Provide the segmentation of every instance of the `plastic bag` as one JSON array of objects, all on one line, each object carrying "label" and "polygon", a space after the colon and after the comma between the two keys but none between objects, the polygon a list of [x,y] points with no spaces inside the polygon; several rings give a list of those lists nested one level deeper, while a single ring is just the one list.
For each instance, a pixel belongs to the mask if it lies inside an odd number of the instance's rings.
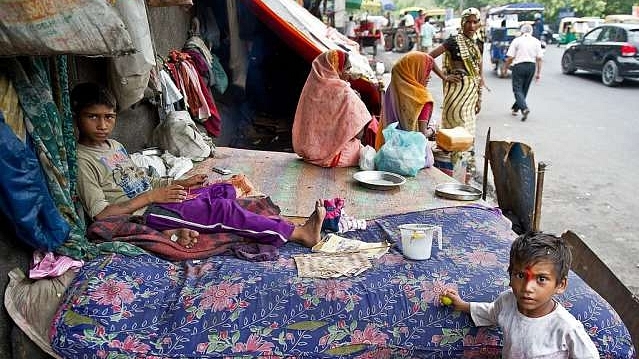
[{"label": "plastic bag", "polygon": [[27,145],[21,142],[4,122],[4,117],[0,111],[0,169],[0,210],[13,225],[13,229],[20,240],[34,248],[52,251],[61,245],[67,238],[70,231],[69,225],[60,214],[51,197],[39,162],[34,153]]},{"label": "plastic bag", "polygon": [[166,151],[161,157],[167,165],[167,175],[178,179],[181,177],[193,168],[193,163],[189,158],[183,157],[176,157]]},{"label": "plastic bag", "polygon": [[211,155],[211,148],[212,140],[198,129],[187,111],[173,111],[168,113],[167,118],[161,121],[154,130],[153,135],[153,143],[163,149],[178,157],[186,157],[196,160],[201,160]]},{"label": "plastic bag", "polygon": [[359,167],[363,170],[375,170],[375,160],[376,152],[374,148],[368,145],[360,148]]},{"label": "plastic bag", "polygon": [[401,175],[414,176],[426,165],[427,138],[420,132],[400,130],[396,128],[399,123],[395,122],[386,127],[382,131],[385,142],[375,157],[375,166],[378,170],[396,173]]},{"label": "plastic bag", "polygon": [[167,170],[163,160],[158,156],[154,156],[146,155],[139,153],[132,153],[130,156],[132,160],[138,168],[146,169],[149,175],[155,177],[161,177],[167,175]]}]

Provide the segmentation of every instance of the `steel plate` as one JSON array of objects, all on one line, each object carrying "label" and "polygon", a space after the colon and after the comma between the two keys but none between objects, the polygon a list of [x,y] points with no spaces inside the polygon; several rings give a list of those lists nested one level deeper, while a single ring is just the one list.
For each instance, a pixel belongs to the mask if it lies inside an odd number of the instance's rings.
[{"label": "steel plate", "polygon": [[457,183],[452,182],[450,183],[445,183],[437,185],[435,191],[436,195],[444,198],[456,200],[466,200],[464,201],[476,200],[480,198],[482,194],[482,191],[474,187],[468,185]]},{"label": "steel plate", "polygon": [[402,185],[407,181],[403,176],[394,173],[382,171],[361,171],[354,174],[353,178],[363,186],[371,189],[380,190],[390,190],[398,187]]}]

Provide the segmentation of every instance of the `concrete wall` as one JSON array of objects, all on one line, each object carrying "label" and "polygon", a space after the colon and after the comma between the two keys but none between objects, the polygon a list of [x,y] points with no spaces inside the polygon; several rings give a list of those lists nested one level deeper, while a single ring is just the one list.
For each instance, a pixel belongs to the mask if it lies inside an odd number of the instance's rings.
[{"label": "concrete wall", "polygon": [[[149,9],[148,13],[150,25],[154,40],[157,54],[165,58],[171,49],[181,49],[188,36],[188,31],[190,26],[191,12],[180,7],[156,7]],[[124,144],[131,153],[137,151],[148,146],[152,131],[158,122],[157,108],[145,99],[130,109],[119,110],[117,124],[112,136]],[[96,58],[76,57],[75,62],[72,81],[72,85],[79,82],[92,81],[107,84],[107,61],[103,58]]]},{"label": "concrete wall", "polygon": [[[188,30],[190,25],[191,13],[180,7],[158,7],[149,9],[149,21],[155,44],[157,54],[166,57],[170,49],[181,49],[188,36]],[[158,120],[156,107],[143,100],[142,102],[132,109],[123,110],[118,115],[117,126],[112,136],[125,145],[130,153],[148,146],[149,140],[153,129],[157,124]]]}]

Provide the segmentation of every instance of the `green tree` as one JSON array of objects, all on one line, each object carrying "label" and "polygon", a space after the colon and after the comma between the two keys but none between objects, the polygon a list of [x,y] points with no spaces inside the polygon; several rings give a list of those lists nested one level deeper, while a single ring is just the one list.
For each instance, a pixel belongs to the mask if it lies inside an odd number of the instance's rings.
[{"label": "green tree", "polygon": [[618,0],[614,1],[608,1],[605,8],[604,12],[606,15],[613,14],[632,14],[632,5],[639,5],[639,3],[636,3],[635,0]]}]

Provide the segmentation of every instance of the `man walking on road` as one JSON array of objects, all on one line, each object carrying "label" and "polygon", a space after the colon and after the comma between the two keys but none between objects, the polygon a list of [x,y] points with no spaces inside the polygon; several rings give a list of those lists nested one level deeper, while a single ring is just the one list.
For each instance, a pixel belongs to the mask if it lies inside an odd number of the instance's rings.
[{"label": "man walking on road", "polygon": [[419,36],[420,34],[420,51],[428,53],[433,49],[433,38],[436,31],[435,27],[430,23],[430,17],[426,17],[424,22],[421,26]]},{"label": "man walking on road", "polygon": [[516,116],[520,110],[522,114],[522,121],[526,120],[530,112],[526,102],[528,91],[533,78],[538,82],[541,76],[542,59],[543,55],[540,41],[532,36],[532,25],[526,24],[521,27],[521,35],[512,41],[507,52],[507,56],[502,73],[505,74],[512,63],[512,87],[515,99],[515,103],[512,106],[512,115]]}]

